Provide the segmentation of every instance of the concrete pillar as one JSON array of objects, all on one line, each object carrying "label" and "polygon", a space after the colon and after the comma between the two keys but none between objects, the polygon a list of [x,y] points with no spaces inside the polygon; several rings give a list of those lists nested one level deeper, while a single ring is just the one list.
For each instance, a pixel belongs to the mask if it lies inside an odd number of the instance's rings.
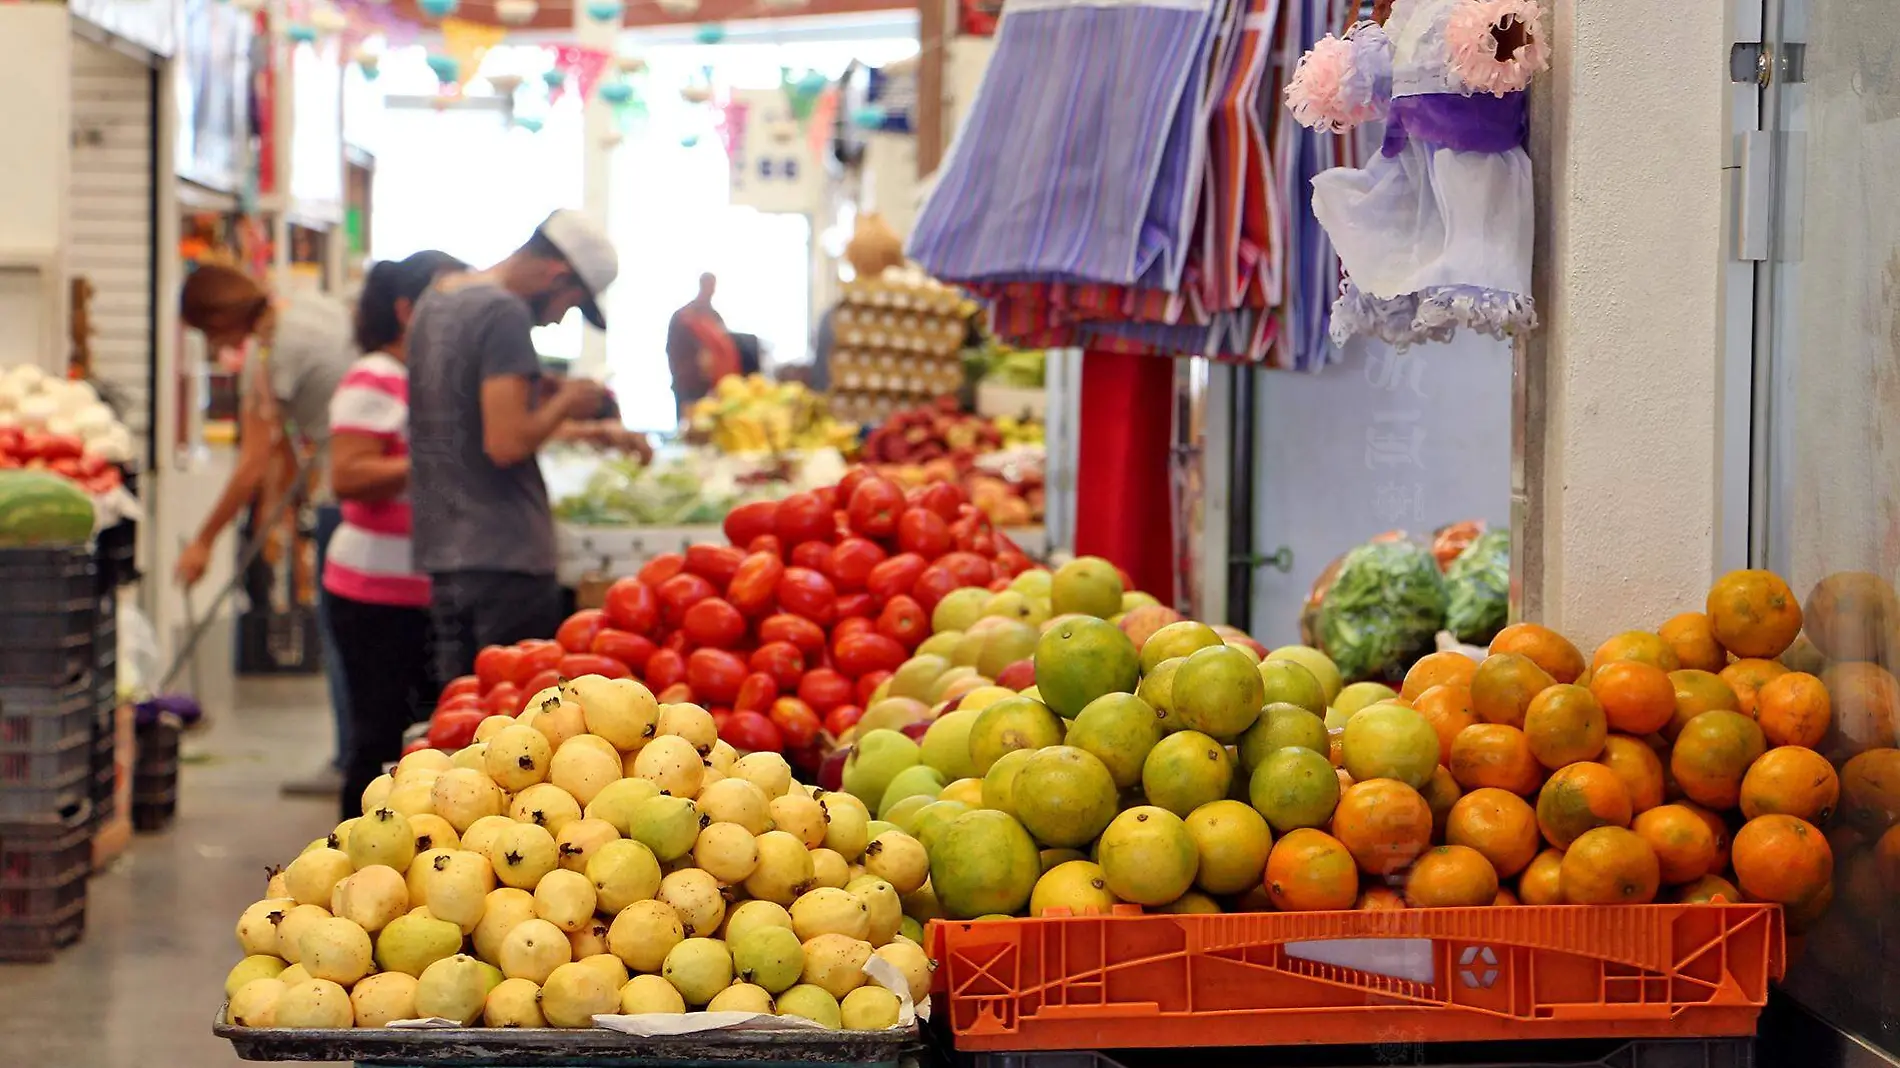
[{"label": "concrete pillar", "polygon": [[[583,193],[582,210],[611,233],[609,214],[614,149],[605,142],[614,128],[613,108],[593,95],[582,102],[585,112],[582,143]],[[619,15],[606,22],[590,17],[585,3],[575,3],[573,16],[576,41],[580,46],[605,50],[611,55],[615,53],[623,21]],[[604,377],[607,370],[607,340],[604,333],[589,328],[583,331],[582,351],[576,369],[578,373],[591,377]],[[637,254],[635,250],[622,248],[622,256]],[[609,76],[612,71],[611,60],[609,70],[603,77]]]}]

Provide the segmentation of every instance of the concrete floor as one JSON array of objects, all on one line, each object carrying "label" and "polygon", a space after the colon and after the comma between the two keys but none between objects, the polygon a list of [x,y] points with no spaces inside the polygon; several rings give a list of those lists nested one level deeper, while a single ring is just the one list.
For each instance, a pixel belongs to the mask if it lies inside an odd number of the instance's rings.
[{"label": "concrete floor", "polygon": [[230,698],[206,700],[210,726],[186,739],[177,822],[163,833],[136,836],[128,853],[91,880],[85,936],[48,965],[0,965],[0,1062],[49,1068],[211,1068],[242,1063],[209,1029],[222,999],[222,977],[240,957],[232,929],[243,908],[263,895],[267,866],[287,863],[301,846],[335,825],[335,801],[280,798],[279,782],[306,776],[330,755],[332,744],[329,711],[321,679],[244,680]]}]

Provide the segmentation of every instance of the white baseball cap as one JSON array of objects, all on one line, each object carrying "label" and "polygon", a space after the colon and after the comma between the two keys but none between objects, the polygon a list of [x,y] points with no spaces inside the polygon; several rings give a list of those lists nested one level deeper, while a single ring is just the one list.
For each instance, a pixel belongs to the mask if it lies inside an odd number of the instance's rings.
[{"label": "white baseball cap", "polygon": [[589,296],[579,305],[586,320],[596,328],[605,329],[606,324],[597,299],[618,276],[618,255],[603,228],[592,219],[579,211],[561,208],[550,215],[536,231],[558,250],[574,272],[577,280]]}]

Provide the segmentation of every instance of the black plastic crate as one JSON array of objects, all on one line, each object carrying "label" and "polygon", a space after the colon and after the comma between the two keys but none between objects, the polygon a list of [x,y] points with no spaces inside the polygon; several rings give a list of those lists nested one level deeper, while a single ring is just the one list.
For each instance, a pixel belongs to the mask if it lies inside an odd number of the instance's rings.
[{"label": "black plastic crate", "polygon": [[239,675],[314,675],[323,670],[320,636],[314,606],[297,606],[283,612],[255,608],[240,616],[237,670]]},{"label": "black plastic crate", "polygon": [[151,833],[161,831],[170,826],[176,815],[176,784],[171,788],[151,793],[135,793],[132,800],[131,819],[134,830],[141,833]]},{"label": "black plastic crate", "polygon": [[95,558],[97,566],[97,585],[101,590],[112,589],[138,580],[140,576],[136,568],[137,524],[131,520],[122,521],[99,532],[95,540]]},{"label": "black plastic crate", "polygon": [[178,787],[180,740],[182,725],[176,716],[165,714],[152,721],[142,722],[136,728],[137,748],[133,768],[131,817],[135,830],[146,832],[161,830],[170,824],[175,815]]},{"label": "black plastic crate", "polygon": [[91,550],[85,547],[59,547],[55,548],[0,548],[0,587],[8,592],[2,615],[52,613],[60,611],[74,601],[89,600],[98,597],[97,563]]},{"label": "black plastic crate", "polygon": [[84,931],[86,902],[84,895],[85,883],[82,879],[79,885],[79,896],[57,915],[40,919],[22,920],[0,920],[0,963],[46,963],[52,961],[59,950],[75,943],[82,937]]},{"label": "black plastic crate", "polygon": [[0,961],[42,961],[50,959],[56,950],[76,940],[82,932],[92,849],[92,823],[84,809],[65,826],[46,827],[0,823]]},{"label": "black plastic crate", "polygon": [[91,784],[95,714],[88,677],[60,688],[0,687],[0,823],[64,823],[88,804]]}]

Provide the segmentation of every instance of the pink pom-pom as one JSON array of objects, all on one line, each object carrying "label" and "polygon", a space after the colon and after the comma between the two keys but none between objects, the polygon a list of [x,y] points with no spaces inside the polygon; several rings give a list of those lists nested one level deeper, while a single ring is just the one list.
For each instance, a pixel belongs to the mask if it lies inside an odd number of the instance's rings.
[{"label": "pink pom-pom", "polygon": [[[1549,66],[1550,48],[1541,23],[1541,12],[1535,0],[1464,0],[1452,14],[1445,29],[1450,68],[1471,91],[1489,93],[1498,97],[1527,88],[1535,75]],[[1521,27],[1525,41],[1501,61],[1497,56],[1500,43],[1496,35],[1497,28],[1509,21]]]},{"label": "pink pom-pom", "polygon": [[1302,58],[1284,91],[1286,105],[1300,124],[1325,132],[1347,129],[1356,124],[1378,118],[1382,110],[1368,79],[1354,69],[1355,48],[1353,42],[1330,34],[1318,41]]}]

